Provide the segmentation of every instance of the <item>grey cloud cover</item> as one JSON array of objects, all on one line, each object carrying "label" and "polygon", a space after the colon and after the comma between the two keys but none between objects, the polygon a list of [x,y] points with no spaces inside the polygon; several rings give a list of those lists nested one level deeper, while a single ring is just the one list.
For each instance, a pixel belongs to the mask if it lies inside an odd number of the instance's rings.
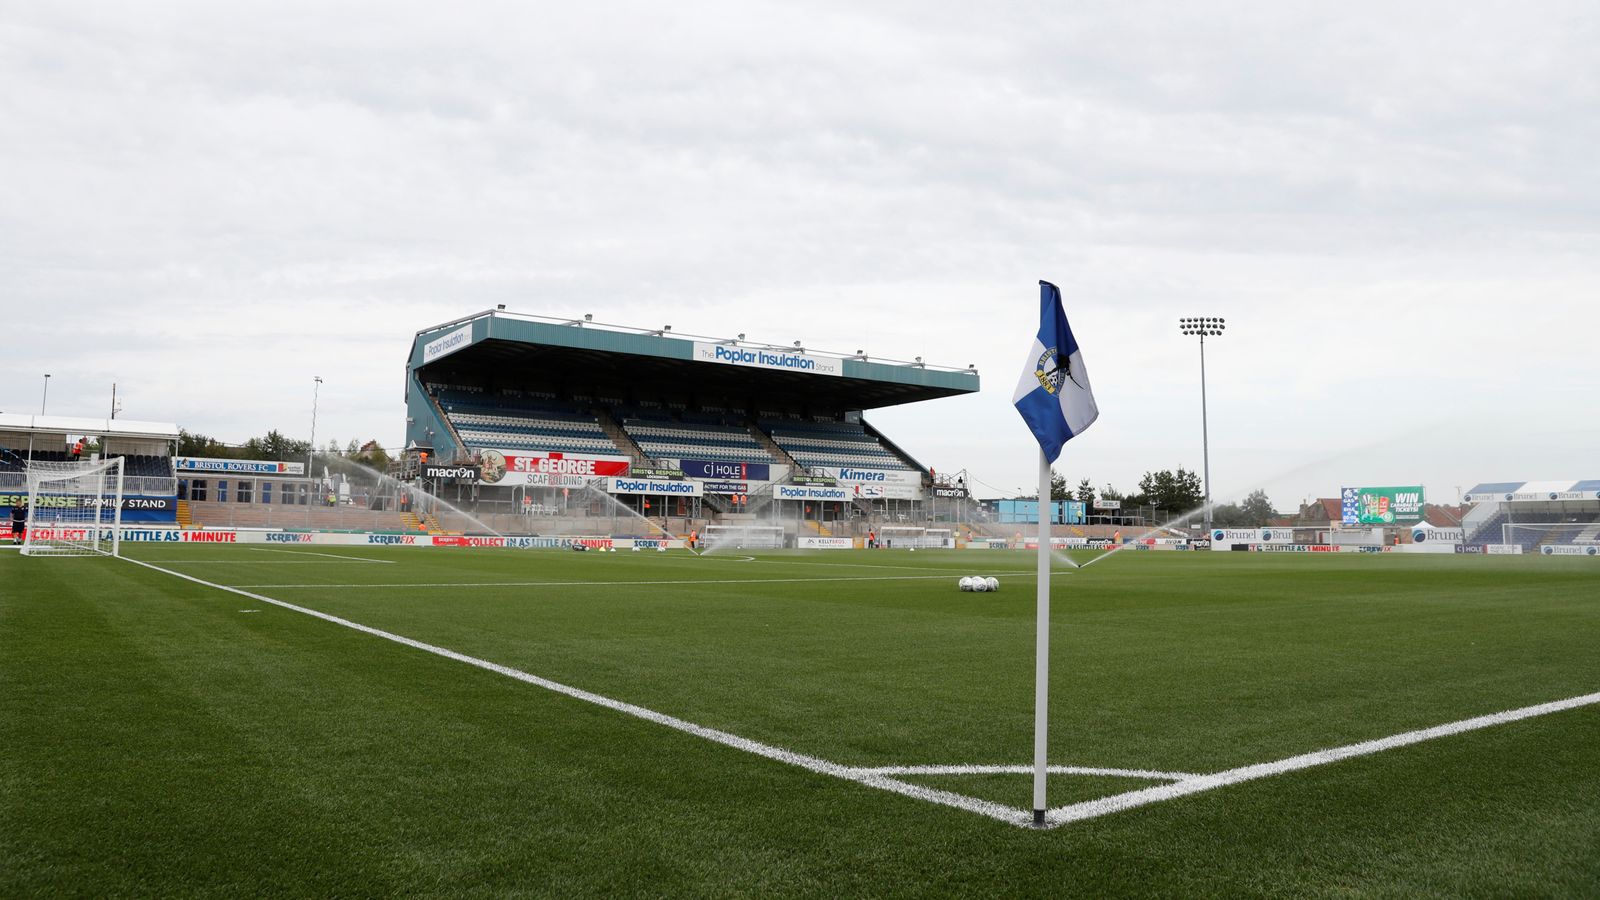
[{"label": "grey cloud cover", "polygon": [[1233,328],[1211,347],[1213,475],[1222,495],[1266,483],[1281,506],[1352,483],[1425,481],[1438,498],[1475,479],[1597,475],[1600,428],[1592,423],[1599,184],[1591,158],[1600,138],[1597,16],[1590,3],[1509,4],[809,4],[397,5],[311,4],[7,5],[0,19],[0,290],[13,331],[0,410],[36,410],[41,373],[52,372],[52,412],[99,415],[116,380],[129,417],[167,420],[236,441],[271,428],[306,432],[313,373],[325,377],[319,434],[399,441],[403,352],[416,329],[501,302],[516,310],[719,333],[980,367],[983,394],[872,417],[927,464],[970,471],[1003,490],[1029,483],[1032,450],[1008,403],[1041,276],[1062,284],[1105,417],[1068,448],[1062,470],[1129,487],[1146,468],[1199,464],[1197,359],[1172,320],[1196,312],[1228,316]]}]

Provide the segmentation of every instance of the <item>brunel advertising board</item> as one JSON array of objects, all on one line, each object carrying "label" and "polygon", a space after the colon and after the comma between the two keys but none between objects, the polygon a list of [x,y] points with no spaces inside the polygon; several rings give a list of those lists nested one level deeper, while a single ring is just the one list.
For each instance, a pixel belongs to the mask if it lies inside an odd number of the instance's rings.
[{"label": "brunel advertising board", "polygon": [[[556,486],[581,486],[591,478],[621,476],[629,474],[629,461],[626,457],[580,456],[558,453],[543,454],[512,450],[485,450],[480,453],[480,484]],[[564,479],[557,479],[560,483],[552,483],[552,476],[580,479],[577,485],[568,484]]]}]

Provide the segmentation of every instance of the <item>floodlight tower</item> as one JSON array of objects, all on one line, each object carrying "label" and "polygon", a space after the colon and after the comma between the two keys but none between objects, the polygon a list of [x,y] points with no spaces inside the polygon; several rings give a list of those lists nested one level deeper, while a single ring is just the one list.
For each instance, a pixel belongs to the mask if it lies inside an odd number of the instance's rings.
[{"label": "floodlight tower", "polygon": [[1199,336],[1202,386],[1202,421],[1204,497],[1205,521],[1207,532],[1212,529],[1212,514],[1210,488],[1208,434],[1204,342],[1206,336],[1219,336],[1225,331],[1225,319],[1218,317],[1184,317],[1179,319],[1180,334]]},{"label": "floodlight tower", "polygon": [[311,434],[310,445],[308,449],[307,468],[306,476],[313,479],[315,444],[315,434],[320,386],[323,382],[322,376],[314,376],[314,394],[311,424]]}]

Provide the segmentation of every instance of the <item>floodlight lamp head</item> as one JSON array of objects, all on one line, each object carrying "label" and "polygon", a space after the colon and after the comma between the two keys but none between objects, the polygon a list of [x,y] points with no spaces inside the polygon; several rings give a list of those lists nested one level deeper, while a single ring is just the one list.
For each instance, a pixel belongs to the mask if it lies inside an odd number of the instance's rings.
[{"label": "floodlight lamp head", "polygon": [[586,313],[583,318],[585,322],[593,322],[593,314]]},{"label": "floodlight lamp head", "polygon": [[740,341],[746,340],[746,333],[739,333],[736,338]]},{"label": "floodlight lamp head", "polygon": [[802,342],[798,340],[793,342],[793,346],[796,348],[802,348]]},{"label": "floodlight lamp head", "polygon": [[663,325],[663,332],[670,332],[672,329],[672,325]]}]

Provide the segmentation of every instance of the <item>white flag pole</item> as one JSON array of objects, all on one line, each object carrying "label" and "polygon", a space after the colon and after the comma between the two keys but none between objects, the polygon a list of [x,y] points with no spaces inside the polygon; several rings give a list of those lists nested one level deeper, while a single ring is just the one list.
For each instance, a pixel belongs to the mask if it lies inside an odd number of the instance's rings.
[{"label": "white flag pole", "polygon": [[1039,457],[1037,594],[1036,615],[1036,659],[1033,816],[1034,826],[1044,826],[1046,806],[1049,633],[1050,608],[1050,519],[1047,511],[1051,504],[1051,466],[1041,447]]}]

